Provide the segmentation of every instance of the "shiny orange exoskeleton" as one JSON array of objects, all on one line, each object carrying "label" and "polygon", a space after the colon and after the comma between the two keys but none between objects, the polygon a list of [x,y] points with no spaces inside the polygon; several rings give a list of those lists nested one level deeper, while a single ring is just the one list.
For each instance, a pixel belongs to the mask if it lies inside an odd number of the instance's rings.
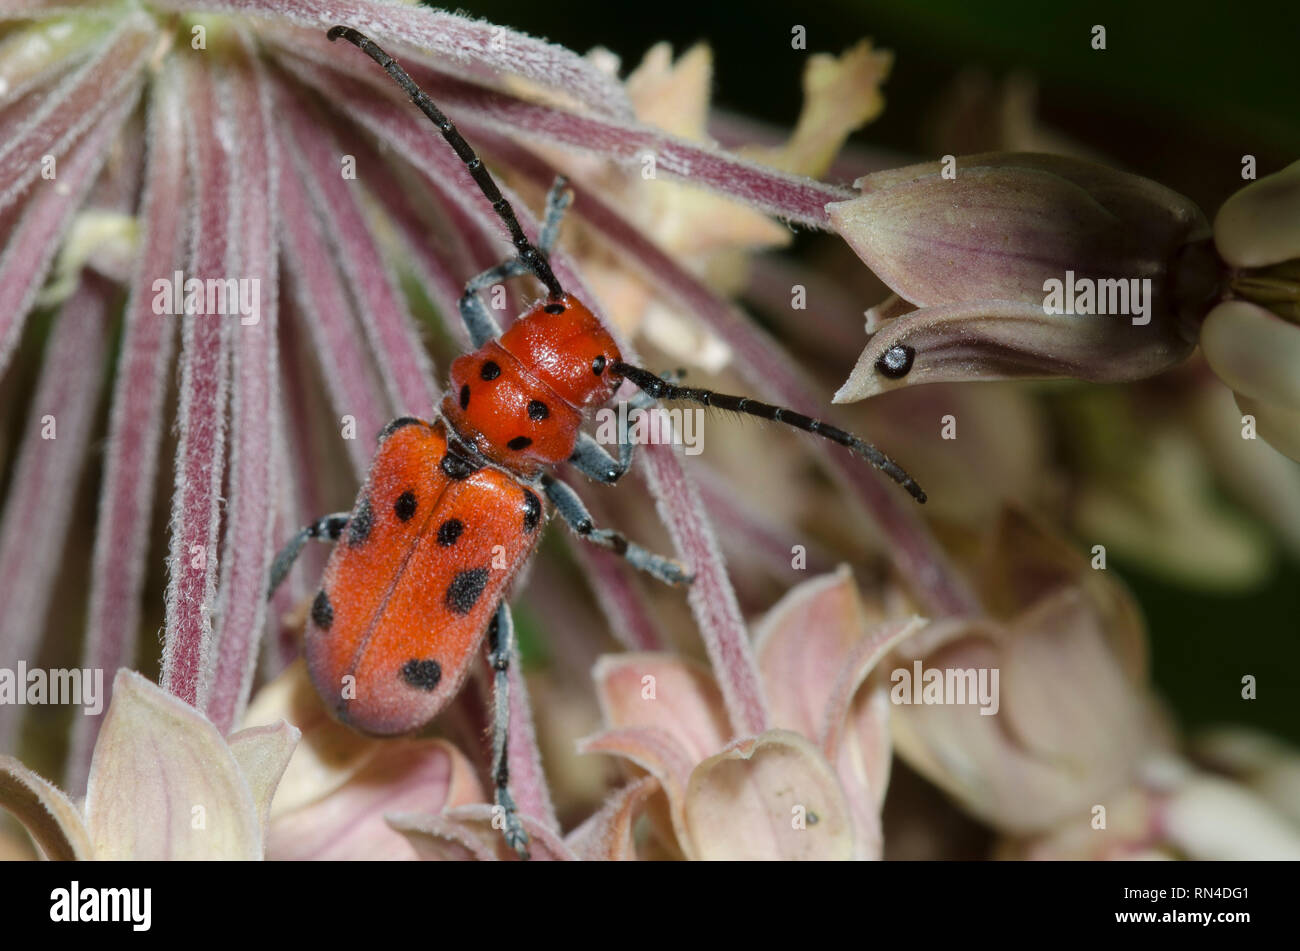
[{"label": "shiny orange exoskeleton", "polygon": [[[669,584],[690,583],[688,571],[675,561],[652,554],[613,530],[596,528],[577,495],[548,471],[565,460],[593,480],[615,483],[632,461],[631,438],[620,433],[617,460],[581,431],[589,411],[610,400],[625,379],[641,389],[639,408],[659,399],[689,401],[776,421],[837,442],[878,466],[923,502],[926,496],[902,469],[860,438],[814,418],[758,401],[675,384],[623,361],[617,345],[592,312],[562,288],[545,257],[569,198],[561,180],[550,192],[540,245],[532,245],[485,166],[452,124],[395,61],[365,36],[348,27],[333,27],[329,39],[346,38],[381,65],[440,130],[509,231],[518,256],[472,280],[459,304],[475,350],[453,361],[446,397],[433,420],[403,418],[390,423],[351,513],[328,516],[302,529],[274,560],[270,589],[275,590],[308,538],[337,541],[311,606],[305,638],[306,662],[319,696],[339,719],[368,734],[405,734],[426,725],[455,696],[486,639],[488,660],[494,672],[492,777],[506,841],[525,856],[528,838],[510,796],[506,739],[509,724],[508,671],[513,651],[513,630],[505,600],[511,583],[537,546],[548,502],[579,536],[623,556],[631,565]],[[529,273],[549,292],[502,334],[477,294],[493,282]]]},{"label": "shiny orange exoskeleton", "polygon": [[573,454],[586,407],[607,401],[620,381],[604,370],[620,359],[616,344],[588,309],[569,295],[534,307],[499,339],[453,361],[441,421],[400,420],[390,424],[314,600],[305,642],[306,661],[314,684],[339,718],[368,734],[408,733],[428,722],[457,693],[508,585],[535,548],[543,518],[543,503],[531,482],[543,467],[565,461]]},{"label": "shiny orange exoskeleton", "polygon": [[[458,357],[451,365],[449,390],[441,408],[447,421],[487,459],[525,478],[533,478],[543,467],[563,463],[573,454],[587,409],[608,402],[621,379],[603,370],[622,359],[612,338],[585,306],[568,294],[556,301],[539,302],[498,339],[476,352]],[[593,374],[593,364],[603,369]]]}]

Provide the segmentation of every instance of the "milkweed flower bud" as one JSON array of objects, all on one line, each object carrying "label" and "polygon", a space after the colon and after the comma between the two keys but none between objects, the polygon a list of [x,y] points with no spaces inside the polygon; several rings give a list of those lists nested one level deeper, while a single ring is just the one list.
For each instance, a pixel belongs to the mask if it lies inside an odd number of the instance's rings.
[{"label": "milkweed flower bud", "polygon": [[891,388],[924,382],[1066,376],[1095,381],[1121,381],[1147,377],[1184,359],[1195,345],[1197,325],[1215,291],[1219,268],[1210,246],[1208,221],[1192,201],[1152,181],[1077,159],[1043,154],[992,153],[876,173],[857,180],[862,196],[826,206],[834,227],[882,280],[915,309],[882,322],[835,401],[850,402]]}]

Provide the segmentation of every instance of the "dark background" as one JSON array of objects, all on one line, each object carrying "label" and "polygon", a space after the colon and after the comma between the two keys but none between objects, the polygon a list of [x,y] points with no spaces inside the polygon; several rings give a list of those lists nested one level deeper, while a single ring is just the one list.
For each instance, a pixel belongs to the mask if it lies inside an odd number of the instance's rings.
[{"label": "dark background", "polygon": [[[1242,154],[1256,154],[1261,178],[1300,157],[1300,5],[1276,3],[1193,3],[1012,0],[1008,2],[821,0],[815,3],[659,0],[644,2],[477,0],[462,10],[582,51],[601,45],[621,55],[625,75],[653,43],[667,39],[678,53],[702,39],[714,50],[715,105],[789,128],[798,114],[806,52],[790,49],[791,26],[806,26],[808,52],[840,52],[863,36],[896,53],[883,115],[853,138],[860,144],[933,159],[924,125],[960,71],[978,66],[997,79],[1012,71],[1025,71],[1039,83],[1039,119],[1117,162],[1187,194],[1211,215],[1240,182],[1224,169],[1239,169]],[[1228,596],[1167,584],[1115,558],[1113,563],[1138,597],[1150,626],[1155,679],[1185,728],[1239,721],[1300,741],[1300,565],[1285,561],[1265,587]],[[1259,699],[1243,710],[1239,679],[1247,672],[1259,678]],[[1106,26],[1107,50],[1094,51],[1090,43],[1093,24]]]}]

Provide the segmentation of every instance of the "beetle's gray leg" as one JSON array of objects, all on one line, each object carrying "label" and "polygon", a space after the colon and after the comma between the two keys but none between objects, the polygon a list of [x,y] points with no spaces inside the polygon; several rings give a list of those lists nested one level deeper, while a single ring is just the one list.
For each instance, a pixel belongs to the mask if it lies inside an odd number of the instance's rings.
[{"label": "beetle's gray leg", "polygon": [[689,584],[692,577],[685,567],[675,560],[656,554],[628,540],[619,532],[609,529],[596,528],[582,501],[568,485],[550,476],[543,476],[541,482],[545,493],[560,515],[573,531],[583,539],[610,550],[623,557],[634,567],[669,585],[676,586]]}]

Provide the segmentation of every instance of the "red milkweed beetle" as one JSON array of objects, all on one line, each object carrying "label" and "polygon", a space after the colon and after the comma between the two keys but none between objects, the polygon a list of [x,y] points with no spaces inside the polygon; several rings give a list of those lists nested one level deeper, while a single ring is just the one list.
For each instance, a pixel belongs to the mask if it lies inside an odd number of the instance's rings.
[{"label": "red milkweed beetle", "polygon": [[[274,592],[308,539],[337,541],[313,601],[305,637],[306,662],[317,691],[340,720],[367,734],[406,734],[429,723],[456,695],[485,636],[494,677],[493,778],[506,840],[524,858],[528,841],[510,793],[507,772],[508,670],[514,650],[512,620],[504,598],[511,580],[534,551],[544,519],[541,491],[577,536],[622,555],[635,567],[669,584],[687,584],[692,579],[681,565],[630,542],[614,530],[596,528],[576,493],[546,470],[566,460],[591,479],[613,485],[632,464],[633,442],[623,431],[616,460],[580,428],[587,413],[611,399],[625,378],[641,390],[630,405],[642,411],[656,400],[689,401],[780,422],[840,443],[887,473],[923,503],[926,495],[902,469],[869,444],[820,420],[754,400],[676,384],[623,361],[615,342],[588,308],[562,288],[546,258],[570,198],[561,179],[549,194],[538,246],[531,244],[487,169],[456,128],[398,64],[366,36],[348,27],[334,26],[327,37],[347,39],[380,64],[439,129],[508,229],[518,255],[472,279],[458,305],[475,350],[452,362],[448,392],[432,422],[404,416],[385,427],[376,456],[351,512],[329,515],[302,529],[274,559],[269,587]],[[549,292],[502,334],[478,294],[490,284],[528,274],[537,278]]]}]

